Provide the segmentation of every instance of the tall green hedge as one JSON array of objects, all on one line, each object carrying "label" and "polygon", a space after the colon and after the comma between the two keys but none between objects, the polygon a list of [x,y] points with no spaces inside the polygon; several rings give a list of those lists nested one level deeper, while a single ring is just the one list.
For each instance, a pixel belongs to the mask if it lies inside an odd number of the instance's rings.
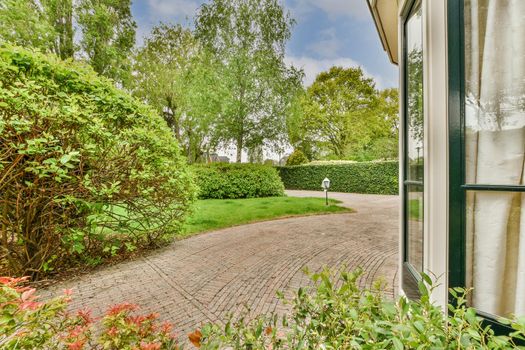
[{"label": "tall green hedge", "polygon": [[301,190],[321,190],[321,182],[326,177],[331,180],[331,185],[330,190],[336,192],[379,194],[398,194],[398,161],[385,161],[383,162],[365,162],[338,164],[313,164],[294,166],[277,167],[278,171],[286,189]]},{"label": "tall green hedge", "polygon": [[199,198],[204,199],[225,199],[248,198],[279,196],[284,196],[284,187],[275,168],[267,165],[249,164],[232,164],[216,163],[209,165],[198,165],[194,166],[194,170],[196,182],[199,188]]}]

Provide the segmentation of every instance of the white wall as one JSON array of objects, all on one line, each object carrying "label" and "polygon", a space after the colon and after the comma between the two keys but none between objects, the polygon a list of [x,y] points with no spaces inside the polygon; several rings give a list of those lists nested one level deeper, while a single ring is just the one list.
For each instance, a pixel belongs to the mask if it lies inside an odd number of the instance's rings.
[{"label": "white wall", "polygon": [[[447,61],[447,43],[446,0],[422,0],[423,18],[424,81],[424,100],[425,130],[424,153],[425,161],[424,184],[424,264],[426,272],[438,278],[438,285],[432,296],[434,302],[445,307],[447,303],[448,269],[448,127],[447,108],[448,84]],[[403,19],[399,19],[400,93],[400,101],[404,101],[403,90],[404,65],[403,58]],[[400,16],[405,13],[411,1],[400,1]],[[404,165],[400,164],[400,192],[403,197],[402,185]],[[402,252],[403,232],[403,223],[400,219],[400,252]],[[401,131],[400,136],[400,155],[402,155],[404,142]],[[402,256],[400,253],[400,276],[402,276]],[[400,114],[403,118],[403,111],[401,106]],[[401,219],[403,211],[401,207],[400,212]],[[400,293],[404,294],[401,288]]]},{"label": "white wall", "polygon": [[447,24],[446,20],[447,6],[447,0],[423,0],[424,50],[424,105],[426,142],[425,149],[425,204],[424,215],[425,219],[424,228],[425,232],[424,241],[424,263],[427,270],[439,277],[439,285],[433,293],[433,298],[436,303],[446,306],[447,302],[448,270],[448,131],[448,99],[447,46]]}]

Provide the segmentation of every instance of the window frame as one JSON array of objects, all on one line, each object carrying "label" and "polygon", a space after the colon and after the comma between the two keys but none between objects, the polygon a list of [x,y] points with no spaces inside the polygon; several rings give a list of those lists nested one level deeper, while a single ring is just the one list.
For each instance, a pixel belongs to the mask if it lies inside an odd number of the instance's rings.
[{"label": "window frame", "polygon": [[[409,254],[409,232],[408,228],[410,211],[408,209],[409,202],[408,197],[408,188],[411,186],[419,186],[422,188],[423,198],[425,189],[424,180],[420,181],[409,180],[410,169],[410,165],[408,157],[408,80],[407,59],[407,22],[413,15],[423,7],[422,0],[412,0],[408,1],[401,16],[402,22],[402,44],[402,66],[403,100],[402,111],[403,115],[402,126],[403,135],[402,150],[403,163],[402,188],[403,193],[402,210],[402,228],[403,232],[402,253],[402,287],[405,294],[410,298],[417,299],[421,296],[418,285],[422,278],[419,272],[408,262]],[[423,111],[423,123],[425,123],[425,116]],[[423,71],[425,65],[423,57]],[[425,135],[424,135],[423,144],[425,143]],[[424,227],[422,234],[424,237]],[[423,208],[426,203],[423,202]],[[424,39],[422,44],[424,45]]]},{"label": "window frame", "polygon": [[[464,288],[466,284],[466,219],[467,211],[466,200],[468,191],[486,191],[525,192],[525,186],[480,184],[470,184],[466,183],[465,120],[465,88],[466,84],[465,69],[465,41],[464,0],[447,0],[447,31],[448,53],[448,100],[449,150],[448,154],[449,162],[449,214],[448,287],[452,288],[459,287]],[[489,325],[499,334],[507,334],[513,331],[512,328],[499,322],[497,316],[477,310],[477,314],[484,318],[485,324]],[[449,304],[456,304],[453,296],[449,293],[448,298]]]}]

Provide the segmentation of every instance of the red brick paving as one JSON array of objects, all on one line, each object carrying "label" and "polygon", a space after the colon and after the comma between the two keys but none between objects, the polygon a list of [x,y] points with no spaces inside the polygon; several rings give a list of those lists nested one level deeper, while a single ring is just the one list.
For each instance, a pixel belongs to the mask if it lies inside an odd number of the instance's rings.
[{"label": "red brick paving", "polygon": [[[248,307],[253,315],[272,311],[287,312],[287,307],[282,305],[276,297],[276,291],[283,291],[287,295],[309,282],[302,271],[305,266],[312,271],[320,270],[325,265],[336,269],[361,267],[366,271],[360,283],[366,287],[381,276],[389,283],[385,293],[393,295],[396,282],[398,247],[398,197],[348,194],[330,194],[331,198],[343,199],[344,204],[355,209],[355,213],[323,215],[263,222],[221,230],[178,241],[167,247],[136,260],[101,269],[73,280],[56,285],[45,291],[45,295],[71,287],[74,292],[73,308],[91,308],[96,315],[105,310],[109,305],[126,301],[139,304],[143,312],[159,312],[162,318],[175,323],[175,331],[184,339],[185,335],[205,322],[219,322],[226,319],[229,313],[238,314]],[[322,192],[288,191],[292,196],[323,196]]]}]

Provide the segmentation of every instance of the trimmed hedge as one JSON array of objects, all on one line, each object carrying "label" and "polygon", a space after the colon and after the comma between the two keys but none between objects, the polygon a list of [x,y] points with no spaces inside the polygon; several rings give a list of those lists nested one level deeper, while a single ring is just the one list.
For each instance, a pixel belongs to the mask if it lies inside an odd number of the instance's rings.
[{"label": "trimmed hedge", "polygon": [[339,192],[377,194],[398,194],[398,168],[399,166],[397,161],[385,161],[383,162],[361,162],[341,164],[310,164],[306,165],[277,167],[278,171],[286,189],[297,190],[321,190],[321,182],[326,177],[330,179],[331,183],[330,191]]},{"label": "trimmed hedge", "polygon": [[199,199],[227,199],[250,198],[280,196],[284,196],[284,186],[276,169],[271,166],[255,164],[234,164],[217,163],[209,165],[198,165],[194,166],[195,179],[199,189]]}]

